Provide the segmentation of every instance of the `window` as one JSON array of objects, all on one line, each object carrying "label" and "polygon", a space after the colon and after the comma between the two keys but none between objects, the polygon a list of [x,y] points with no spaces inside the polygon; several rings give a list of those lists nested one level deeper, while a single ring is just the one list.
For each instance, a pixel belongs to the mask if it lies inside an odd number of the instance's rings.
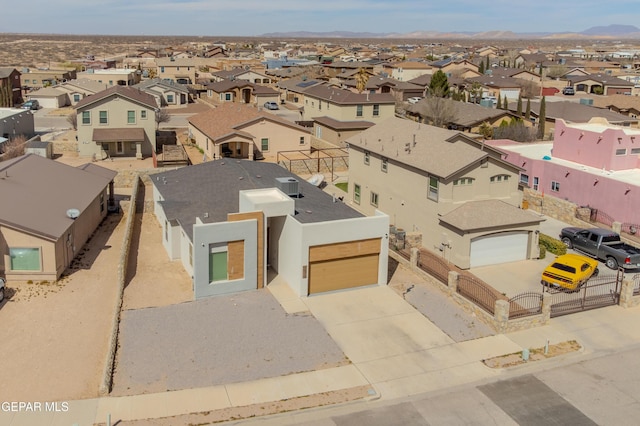
[{"label": "window", "polygon": [[534,177],[533,180],[533,190],[536,190],[537,192],[539,185],[539,177]]},{"label": "window", "polygon": [[428,198],[433,200],[436,201],[438,200],[438,178],[436,177],[430,177],[429,179]]},{"label": "window", "polygon": [[269,139],[267,138],[262,138],[261,141],[261,150],[264,151],[269,151]]},{"label": "window", "polygon": [[165,67],[163,66],[160,67],[160,72],[163,73],[165,72]]},{"label": "window", "polygon": [[371,192],[370,197],[370,203],[375,207],[379,206],[378,205],[378,194],[374,192]]},{"label": "window", "polygon": [[360,204],[361,196],[361,186],[358,184],[354,184],[354,195],[353,200],[356,204]]},{"label": "window", "polygon": [[40,248],[10,248],[10,266],[12,271],[41,271],[41,263]]},{"label": "window", "polygon": [[630,153],[633,155],[638,154],[640,154],[640,148],[632,148]]},{"label": "window", "polygon": [[99,123],[102,124],[108,124],[108,116],[107,111],[99,111]]},{"label": "window", "polygon": [[525,174],[521,174],[520,177],[520,182],[527,185],[529,184],[529,176]]},{"label": "window", "polygon": [[374,117],[378,117],[379,115],[380,105],[376,104],[374,104],[373,107],[373,115]]},{"label": "window", "polygon": [[73,101],[76,103],[80,101],[80,95],[78,94],[74,94],[73,97]]},{"label": "window", "polygon": [[227,259],[228,251],[221,251],[217,252],[210,253],[209,260],[209,281],[212,282],[220,281],[224,281],[228,279],[227,270]]},{"label": "window", "polygon": [[127,111],[127,123],[130,124],[135,124],[136,122],[136,116],[135,111]]},{"label": "window", "polygon": [[627,154],[627,152],[626,148],[621,148],[623,149],[616,149],[615,154],[617,156],[623,156]]},{"label": "window", "polygon": [[[453,181],[454,186],[468,186],[472,184],[474,179],[472,178],[461,178]],[[491,181],[493,182],[493,178],[494,178],[493,176]]]},{"label": "window", "polygon": [[362,117],[363,115],[363,105],[357,105],[356,108],[356,116],[358,117]]},{"label": "window", "polygon": [[109,85],[113,85],[113,80],[109,80]]},{"label": "window", "polygon": [[100,213],[103,213],[104,211],[104,193],[101,193],[100,196]]},{"label": "window", "polygon": [[322,108],[322,101],[319,101],[319,109],[321,112]]},{"label": "window", "polygon": [[364,164],[369,165],[370,163],[370,155],[369,151],[365,151],[364,154]]},{"label": "window", "polygon": [[509,177],[509,175],[497,175],[490,177],[490,183],[495,183],[499,182],[508,181]]},{"label": "window", "polygon": [[174,103],[174,95],[172,94],[167,94],[167,103]]},{"label": "window", "polygon": [[560,188],[560,183],[555,181],[552,181],[551,186],[551,190],[554,192],[558,192]]},{"label": "window", "polygon": [[87,125],[91,124],[90,113],[90,111],[83,111],[82,114],[82,123],[83,125]]},{"label": "window", "polygon": [[142,110],[141,112],[140,110],[140,118],[142,119],[146,119],[147,117],[147,112],[146,110]]},{"label": "window", "polygon": [[388,170],[388,159],[386,158],[382,158],[381,166],[381,170],[386,173]]},{"label": "window", "polygon": [[301,136],[299,140],[299,144],[302,145],[306,144],[305,143],[305,137],[303,136]]},{"label": "window", "polygon": [[224,94],[225,98],[224,100],[227,101],[231,101],[232,99],[231,93],[226,93]]}]

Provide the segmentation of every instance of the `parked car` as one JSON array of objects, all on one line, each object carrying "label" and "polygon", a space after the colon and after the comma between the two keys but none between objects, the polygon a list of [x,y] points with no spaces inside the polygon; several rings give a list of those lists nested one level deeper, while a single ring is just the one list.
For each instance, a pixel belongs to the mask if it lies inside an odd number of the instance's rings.
[{"label": "parked car", "polygon": [[573,227],[568,227],[561,230],[560,238],[567,247],[571,248],[603,261],[609,269],[617,269],[619,266],[625,268],[640,268],[640,249],[632,246],[621,241],[620,235],[610,230],[599,228],[586,229]]},{"label": "parked car", "polygon": [[562,93],[565,95],[575,95],[575,92],[573,87],[569,86],[563,88]]},{"label": "parked car", "polygon": [[415,104],[419,102],[422,98],[420,97],[410,97],[412,98],[408,98],[407,101],[410,104]]},{"label": "parked car", "polygon": [[21,108],[24,109],[34,110],[38,110],[40,108],[38,100],[29,100],[22,104]]},{"label": "parked car", "polygon": [[597,276],[599,272],[597,267],[598,263],[596,260],[576,254],[567,254],[557,257],[553,263],[546,267],[542,274],[541,284],[546,287],[551,287],[573,291],[577,291],[593,276]]},{"label": "parked car", "polygon": [[273,102],[269,101],[264,103],[264,108],[270,110],[278,110],[279,108],[276,102]]},{"label": "parked car", "polygon": [[4,298],[5,294],[5,280],[2,278],[0,278],[0,302],[2,302]]}]

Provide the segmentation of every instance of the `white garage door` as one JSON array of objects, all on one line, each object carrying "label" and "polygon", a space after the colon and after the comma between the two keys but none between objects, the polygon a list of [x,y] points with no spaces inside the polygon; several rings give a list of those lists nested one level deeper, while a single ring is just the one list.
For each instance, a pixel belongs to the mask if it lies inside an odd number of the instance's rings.
[{"label": "white garage door", "polygon": [[515,232],[495,234],[477,238],[471,241],[470,268],[474,267],[523,260],[527,259],[528,236],[528,232]]}]

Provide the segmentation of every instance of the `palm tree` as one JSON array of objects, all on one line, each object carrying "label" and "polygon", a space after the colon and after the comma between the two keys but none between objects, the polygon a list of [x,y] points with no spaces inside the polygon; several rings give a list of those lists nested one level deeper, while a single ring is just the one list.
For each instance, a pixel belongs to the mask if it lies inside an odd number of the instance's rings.
[{"label": "palm tree", "polygon": [[370,76],[366,69],[364,68],[359,68],[359,69],[355,77],[356,83],[356,88],[358,91],[358,93],[362,93],[365,89],[367,83]]}]

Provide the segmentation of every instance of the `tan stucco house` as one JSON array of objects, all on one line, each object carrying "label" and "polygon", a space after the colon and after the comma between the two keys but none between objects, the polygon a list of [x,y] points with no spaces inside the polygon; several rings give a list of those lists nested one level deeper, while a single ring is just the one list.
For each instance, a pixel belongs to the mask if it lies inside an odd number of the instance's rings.
[{"label": "tan stucco house", "polygon": [[188,119],[190,136],[203,151],[207,159],[218,159],[224,157],[240,159],[264,159],[275,162],[278,151],[304,150],[308,151],[310,147],[310,140],[311,136],[308,130],[289,121],[253,106],[234,103],[226,103],[214,109],[196,115]]},{"label": "tan stucco house", "polygon": [[113,195],[112,181],[117,173],[91,163],[76,168],[33,154],[28,154],[0,163],[0,172],[4,178],[0,182],[0,193],[4,202],[0,204],[0,273],[9,280],[55,280],[60,277],[107,214],[108,208],[113,205]]},{"label": "tan stucco house", "polygon": [[329,117],[339,121],[363,120],[377,123],[394,116],[395,112],[395,97],[389,93],[356,93],[326,84],[322,84],[309,87],[304,92],[304,104],[302,110],[302,120],[312,120],[316,117]]},{"label": "tan stucco house", "polygon": [[408,232],[422,233],[422,246],[441,253],[443,257],[462,269],[538,257],[538,225],[544,219],[520,208],[522,196],[518,186],[519,168],[501,159],[501,153],[461,133],[393,117],[349,139],[349,203],[366,214],[373,214],[377,209],[389,215],[391,224]]},{"label": "tan stucco house", "polygon": [[78,151],[80,156],[91,157],[99,160],[111,157],[135,157],[140,159],[151,156],[156,149],[156,124],[155,120],[157,105],[154,97],[135,88],[126,86],[114,86],[108,89],[85,98],[76,104],[77,118]]}]

